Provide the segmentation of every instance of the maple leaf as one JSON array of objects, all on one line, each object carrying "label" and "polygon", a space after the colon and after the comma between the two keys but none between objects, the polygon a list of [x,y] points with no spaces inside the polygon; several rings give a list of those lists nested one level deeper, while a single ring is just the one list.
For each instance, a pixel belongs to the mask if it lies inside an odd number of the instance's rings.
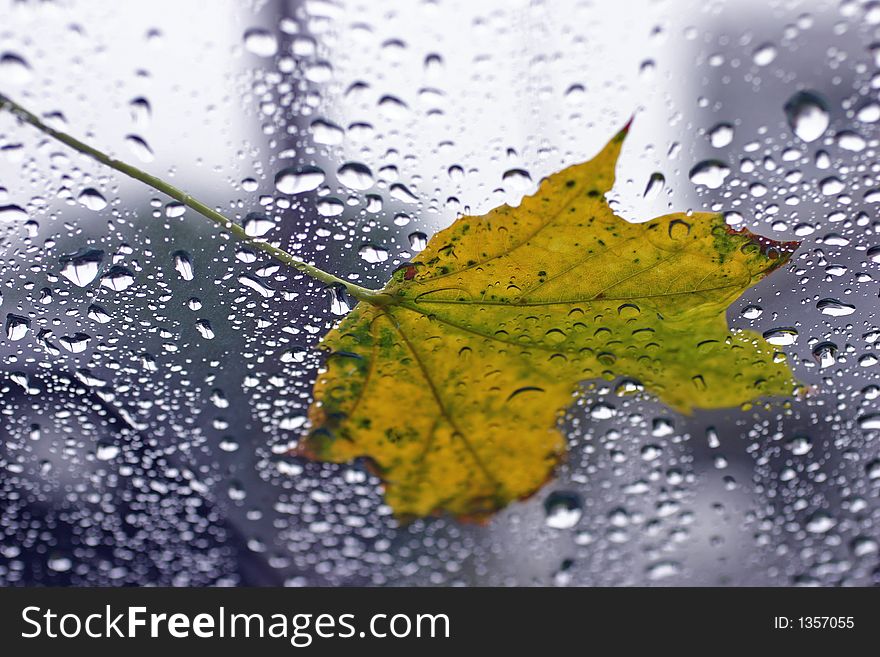
[{"label": "maple leaf", "polygon": [[337,462],[368,456],[386,484],[386,500],[400,518],[446,512],[462,517],[483,517],[538,490],[565,452],[565,440],[556,425],[583,380],[625,377],[683,414],[698,408],[733,407],[760,397],[791,395],[796,385],[788,366],[760,336],[749,331],[729,332],[724,311],[744,290],[786,262],[799,243],[781,243],[729,228],[719,213],[671,214],[637,225],[615,216],[603,197],[613,187],[615,166],[626,132],[625,128],[591,161],[568,168],[545,179],[535,195],[524,198],[519,207],[501,206],[480,217],[465,216],[433,237],[417,261],[396,272],[376,303],[361,303],[322,342],[332,352],[317,379],[309,416],[313,426],[300,451],[314,459]]}]

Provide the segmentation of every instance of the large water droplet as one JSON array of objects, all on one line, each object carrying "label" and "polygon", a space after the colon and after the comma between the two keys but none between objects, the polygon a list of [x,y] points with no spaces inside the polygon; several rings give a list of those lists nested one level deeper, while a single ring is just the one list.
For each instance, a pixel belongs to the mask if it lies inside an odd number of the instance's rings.
[{"label": "large water droplet", "polygon": [[243,227],[246,234],[250,237],[262,237],[275,227],[275,222],[270,218],[263,214],[255,212],[252,212],[247,214],[243,222]]},{"label": "large water droplet", "polygon": [[28,318],[13,314],[8,314],[7,316],[5,328],[7,340],[16,341],[23,339],[28,333],[30,326],[30,321]]},{"label": "large water droplet", "polygon": [[274,34],[264,29],[258,28],[247,29],[243,36],[245,49],[252,54],[262,57],[270,57],[276,54],[278,47],[277,39]]},{"label": "large water droplet", "polygon": [[556,529],[569,529],[575,526],[582,516],[582,502],[580,496],[574,493],[562,491],[553,491],[546,499],[544,503],[545,515],[545,524],[549,527]]},{"label": "large water droplet", "polygon": [[289,167],[282,170],[275,176],[275,186],[278,191],[284,194],[293,195],[313,190],[320,186],[325,181],[325,174],[322,169],[312,166],[306,166],[301,168]]},{"label": "large water droplet", "polygon": [[794,344],[798,337],[798,333],[796,329],[788,327],[780,327],[763,332],[763,338],[770,344],[776,346],[788,346]]},{"label": "large water droplet", "polygon": [[61,257],[62,268],[60,274],[74,284],[80,287],[84,287],[92,282],[97,276],[101,268],[104,252],[101,250],[90,248],[84,248],[71,255]]},{"label": "large water droplet", "polygon": [[193,264],[190,254],[182,249],[173,253],[174,267],[181,277],[181,278],[187,281],[193,280],[194,276]]},{"label": "large water droplet", "polygon": [[822,136],[829,124],[829,117],[827,104],[821,96],[811,91],[802,91],[793,95],[783,107],[790,126],[794,133],[802,140],[806,142],[812,142]]},{"label": "large water droplet", "polygon": [[108,204],[104,196],[100,192],[93,188],[85,188],[79,195],[77,200],[88,209],[96,212],[104,209]]},{"label": "large water droplet", "polygon": [[362,191],[370,188],[374,183],[372,173],[369,168],[362,164],[354,162],[349,162],[341,166],[337,172],[337,179],[344,185],[352,189]]},{"label": "large water droplet", "polygon": [[817,302],[816,307],[822,314],[836,317],[849,315],[855,312],[856,308],[854,305],[846,304],[836,299],[826,298]]},{"label": "large water droplet", "polygon": [[707,160],[699,163],[692,168],[689,173],[690,180],[696,184],[703,185],[711,189],[720,187],[730,172],[729,167],[724,163],[718,160]]}]

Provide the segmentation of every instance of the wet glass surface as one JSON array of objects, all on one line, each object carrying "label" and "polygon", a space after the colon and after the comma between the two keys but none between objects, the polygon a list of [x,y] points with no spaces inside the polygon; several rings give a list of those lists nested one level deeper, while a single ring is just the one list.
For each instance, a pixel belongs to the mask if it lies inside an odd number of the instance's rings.
[{"label": "wet glass surface", "polygon": [[554,479],[530,499],[513,504],[482,526],[433,517],[401,526],[383,502],[380,482],[361,465],[310,463],[288,454],[308,428],[306,413],[321,357],[316,342],[353,303],[229,238],[190,209],[85,158],[0,112],[0,583],[26,584],[812,585],[878,583],[880,460],[878,269],[880,262],[880,99],[880,2],[575,2],[331,1],[234,3],[33,3],[0,3],[0,90],[63,129],[177,184],[243,224],[245,230],[361,285],[377,287],[461,213],[478,214],[532,192],[544,176],[591,157],[632,115],[635,119],[620,160],[611,205],[631,222],[675,211],[720,210],[731,224],[779,240],[803,241],[790,264],[746,292],[728,311],[730,327],[755,330],[783,354],[810,394],[766,405],[678,415],[647,394],[617,395],[617,382],[587,381],[563,421],[570,453]]}]

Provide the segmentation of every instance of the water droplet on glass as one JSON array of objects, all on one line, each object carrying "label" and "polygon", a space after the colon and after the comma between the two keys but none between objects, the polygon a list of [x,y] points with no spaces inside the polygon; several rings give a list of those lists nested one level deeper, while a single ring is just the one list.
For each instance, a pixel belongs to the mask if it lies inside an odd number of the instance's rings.
[{"label": "water droplet on glass", "polygon": [[575,526],[582,516],[582,502],[580,496],[574,493],[559,491],[554,491],[548,495],[544,502],[545,516],[545,524],[549,527],[556,529],[569,529]]},{"label": "water droplet on glass", "polygon": [[149,101],[143,97],[137,97],[130,101],[129,106],[132,120],[135,125],[140,128],[145,128],[149,125],[151,117],[151,107]]},{"label": "water droplet on glass", "polygon": [[149,163],[154,161],[155,156],[151,148],[144,139],[136,135],[127,135],[125,140],[131,152],[143,163]]},{"label": "water droplet on glass", "polygon": [[28,214],[24,209],[16,205],[4,205],[0,207],[0,221],[5,222],[22,222],[28,220]]},{"label": "water droplet on glass", "polygon": [[788,346],[794,344],[798,337],[798,333],[796,329],[787,327],[782,327],[769,330],[763,333],[763,338],[770,344],[776,346]]},{"label": "water droplet on glass", "polygon": [[243,222],[243,227],[246,234],[250,237],[262,237],[275,227],[275,222],[270,218],[263,214],[255,212],[252,212],[247,214]]},{"label": "water droplet on glass", "polygon": [[824,342],[819,344],[812,350],[812,354],[815,360],[821,369],[833,366],[836,362],[837,347],[834,343],[828,342]]},{"label": "water droplet on glass", "polygon": [[117,292],[125,290],[133,284],[135,280],[134,275],[126,268],[119,265],[115,265],[108,270],[101,278],[101,286]]},{"label": "water droplet on glass", "polygon": [[363,164],[352,162],[341,165],[337,172],[337,179],[344,185],[352,189],[362,191],[368,189],[373,186],[374,182],[371,170]]},{"label": "water droplet on glass", "polygon": [[734,127],[729,123],[719,123],[710,130],[709,135],[711,145],[716,148],[721,148],[728,145],[732,142],[734,135]]},{"label": "water droplet on glass", "polygon": [[397,183],[390,186],[390,193],[391,197],[406,203],[416,203],[418,199],[405,185]]},{"label": "water droplet on glass", "polygon": [[84,287],[91,283],[97,276],[101,268],[104,255],[104,251],[91,248],[84,248],[71,255],[63,256],[61,259],[62,268],[60,272],[67,280],[80,287]]},{"label": "water droplet on glass", "polygon": [[330,309],[332,314],[339,316],[343,316],[350,312],[351,307],[347,300],[344,288],[337,285],[328,288],[330,295],[331,307]]},{"label": "water droplet on glass", "polygon": [[660,172],[654,172],[650,177],[643,194],[643,198],[649,201],[656,199],[665,187],[665,177]]},{"label": "water droplet on glass", "polygon": [[270,298],[274,296],[275,291],[256,278],[250,275],[243,275],[238,278],[239,283],[255,291],[265,298]]},{"label": "water droplet on glass", "polygon": [[383,262],[388,259],[389,255],[387,249],[370,244],[365,244],[360,247],[358,252],[361,258],[367,262],[372,263],[376,263]]},{"label": "water droplet on glass", "polygon": [[754,305],[748,305],[741,311],[741,315],[745,318],[751,320],[757,319],[763,314],[763,310],[761,307]]},{"label": "water droplet on glass", "polygon": [[277,190],[284,194],[293,195],[313,190],[320,186],[325,180],[325,174],[322,169],[312,166],[306,166],[301,168],[289,167],[282,170],[275,176],[275,185]]},{"label": "water droplet on glass", "polygon": [[258,28],[247,29],[243,36],[245,49],[252,54],[262,57],[270,57],[276,54],[278,49],[277,39],[274,34],[264,29]]},{"label": "water droplet on glass", "polygon": [[188,281],[193,280],[194,276],[193,264],[189,253],[185,251],[180,250],[173,253],[174,266],[182,279]]},{"label": "water droplet on glass", "polygon": [[822,314],[836,317],[849,315],[855,312],[856,308],[852,305],[844,303],[836,299],[826,298],[817,302],[816,307]]},{"label": "water droplet on glass", "polygon": [[65,349],[74,354],[81,353],[85,351],[91,338],[90,336],[84,333],[76,333],[73,335],[67,335],[59,337],[59,342]]},{"label": "water droplet on glass", "polygon": [[330,145],[340,144],[343,140],[344,136],[344,132],[342,128],[337,125],[323,119],[315,119],[310,126],[314,141],[319,144]]},{"label": "water droplet on glass", "polygon": [[715,189],[721,186],[731,171],[726,164],[718,160],[707,160],[699,163],[692,168],[689,173],[690,180],[695,184],[706,186],[711,189]]},{"label": "water droplet on glass", "polygon": [[108,204],[104,196],[94,188],[87,188],[80,193],[77,200],[80,203],[88,209],[96,212],[104,209]]},{"label": "water droplet on glass", "polygon": [[802,91],[793,95],[784,106],[785,113],[792,131],[802,140],[806,142],[812,142],[822,136],[829,124],[829,117],[827,105],[823,98],[814,92],[808,91]]},{"label": "water droplet on glass", "polygon": [[30,326],[30,319],[14,314],[8,314],[7,317],[5,326],[6,336],[10,341],[17,341],[23,339],[28,333]]},{"label": "water droplet on glass", "polygon": [[31,69],[27,61],[15,53],[7,52],[0,55],[0,82],[12,85],[24,85],[31,79],[32,75]]},{"label": "water droplet on glass", "polygon": [[526,191],[531,185],[532,180],[529,172],[523,169],[510,169],[503,174],[502,179],[504,184],[508,186],[510,190],[517,191]]},{"label": "water droplet on glass", "polygon": [[213,339],[216,336],[212,328],[210,321],[206,319],[201,319],[196,322],[195,326],[198,331],[203,338],[209,340]]},{"label": "water droplet on glass", "polygon": [[[876,430],[880,429],[880,413],[873,413],[859,417],[858,422],[860,428],[864,430]],[[874,478],[880,478],[880,460],[878,460],[877,477],[871,477]]]},{"label": "water droplet on glass", "polygon": [[339,199],[331,197],[327,197],[319,200],[316,204],[316,211],[322,216],[328,217],[337,216],[343,213],[345,208],[344,203]]},{"label": "water droplet on glass", "polygon": [[773,62],[777,55],[777,50],[774,44],[770,43],[765,43],[760,45],[754,50],[752,55],[753,61],[757,66],[766,66]]}]

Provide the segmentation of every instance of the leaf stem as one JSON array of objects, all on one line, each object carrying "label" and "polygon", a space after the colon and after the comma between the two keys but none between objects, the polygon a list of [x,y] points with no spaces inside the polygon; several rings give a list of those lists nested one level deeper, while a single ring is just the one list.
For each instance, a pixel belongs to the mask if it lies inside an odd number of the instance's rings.
[{"label": "leaf stem", "polygon": [[242,227],[216,210],[169,183],[130,164],[111,157],[105,153],[64,132],[56,130],[48,125],[35,114],[6,96],[0,92],[0,110],[7,110],[22,121],[29,124],[56,140],[108,167],[146,184],[167,195],[199,213],[240,240],[314,279],[331,286],[341,286],[354,298],[376,304],[388,303],[388,296],[379,291],[368,289],[352,283],[298,259],[286,251],[267,242],[256,239],[248,235]]}]

